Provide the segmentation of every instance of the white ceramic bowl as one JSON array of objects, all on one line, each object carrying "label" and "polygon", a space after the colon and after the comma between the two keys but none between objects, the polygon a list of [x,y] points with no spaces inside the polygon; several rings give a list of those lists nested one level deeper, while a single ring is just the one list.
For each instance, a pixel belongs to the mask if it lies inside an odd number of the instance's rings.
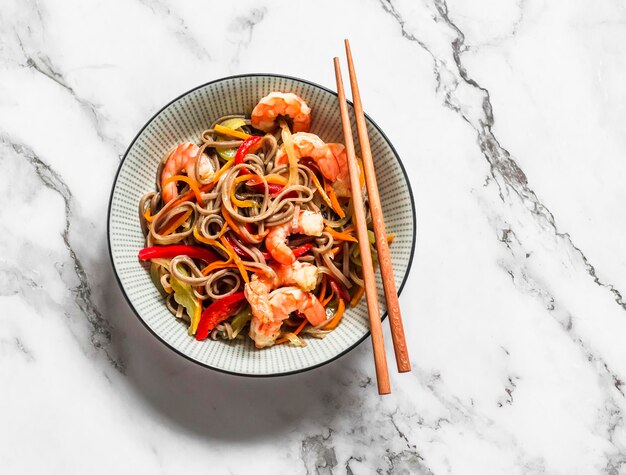
[{"label": "white ceramic bowl", "polygon": [[[141,196],[155,187],[155,175],[158,163],[166,151],[182,141],[199,142],[201,132],[216,118],[227,114],[242,113],[249,115],[259,99],[272,91],[294,92],[304,99],[312,109],[311,131],[328,142],[344,142],[336,94],[328,89],[301,79],[267,74],[249,74],[216,80],[200,86],[178,97],[161,109],[141,130],[129,146],[120,165],[111,193],[108,221],[109,251],[118,282],[129,304],[141,321],[159,339],[176,352],[201,365],[224,372],[252,376],[284,375],[311,369],[332,361],[355,347],[369,336],[367,310],[364,298],[358,307],[347,311],[337,329],[321,340],[309,338],[307,348],[298,348],[285,344],[261,350],[256,349],[249,338],[242,341],[197,341],[188,335],[186,326],[172,316],[137,256],[144,243],[138,216],[138,203]],[[391,254],[397,287],[401,290],[407,278],[414,251],[416,231],[415,207],[407,175],[395,150],[379,127],[367,116],[368,129],[387,229],[396,235],[391,247]],[[385,310],[381,279],[377,274],[377,281],[381,311]]]}]

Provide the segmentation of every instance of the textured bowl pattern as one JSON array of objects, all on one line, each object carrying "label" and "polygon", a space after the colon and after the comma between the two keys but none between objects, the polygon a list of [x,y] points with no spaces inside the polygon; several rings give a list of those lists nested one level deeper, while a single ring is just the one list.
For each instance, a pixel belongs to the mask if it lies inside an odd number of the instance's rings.
[{"label": "textured bowl pattern", "polygon": [[[108,233],[110,254],[119,283],[130,305],[147,328],[167,345],[184,356],[202,365],[225,372],[254,376],[280,375],[307,370],[328,362],[349,351],[369,335],[367,309],[364,298],[358,307],[347,311],[340,325],[323,340],[307,338],[308,346],[304,348],[291,347],[285,344],[258,351],[249,338],[232,342],[208,340],[200,343],[188,335],[186,326],[171,315],[151,280],[147,268],[138,261],[137,255],[144,242],[138,218],[138,201],[145,192],[155,189],[155,173],[159,161],[166,151],[182,141],[199,142],[201,132],[218,116],[235,113],[250,114],[257,101],[271,91],[291,91],[302,97],[312,109],[311,131],[328,142],[344,142],[336,95],[323,87],[298,79],[271,75],[246,75],[222,79],[201,86],[172,101],[150,120],[130,145],[123,159],[113,186],[109,211]],[[407,277],[413,254],[416,231],[415,211],[409,182],[397,154],[380,129],[367,117],[367,123],[387,230],[395,233],[391,253],[396,283],[400,290]],[[376,275],[381,311],[385,310],[381,279]],[[351,117],[354,125],[353,111],[350,104]]]}]

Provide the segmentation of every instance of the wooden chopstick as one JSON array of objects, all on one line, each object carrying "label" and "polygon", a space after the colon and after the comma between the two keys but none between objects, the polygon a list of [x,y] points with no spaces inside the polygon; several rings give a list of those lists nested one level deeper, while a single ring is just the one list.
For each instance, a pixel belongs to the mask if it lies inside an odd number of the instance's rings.
[{"label": "wooden chopstick", "polygon": [[407,348],[398,298],[393,272],[391,259],[378,188],[375,170],[373,162],[367,128],[349,41],[345,38],[345,44],[357,129],[365,176],[365,180],[368,194],[376,243],[388,313],[398,372],[411,372],[411,366]]},{"label": "wooden chopstick", "polygon": [[335,56],[334,64],[341,117],[350,178],[356,228],[360,251],[368,310],[378,389],[380,395],[389,394],[391,391],[380,316],[373,264],[369,246],[365,213],[362,195],[359,183],[359,167],[356,159],[350,121],[340,67],[339,59]]}]

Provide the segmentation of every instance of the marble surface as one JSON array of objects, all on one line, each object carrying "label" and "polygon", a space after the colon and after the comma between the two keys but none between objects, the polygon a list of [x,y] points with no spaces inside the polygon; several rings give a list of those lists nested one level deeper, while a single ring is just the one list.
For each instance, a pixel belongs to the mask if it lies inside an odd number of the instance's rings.
[{"label": "marble surface", "polygon": [[[624,215],[626,154],[626,9],[622,1],[534,0],[374,0],[299,4],[266,0],[229,2],[9,0],[0,8],[0,181],[4,189],[0,249],[0,464],[4,473],[249,473],[308,474],[559,474],[626,473],[625,389],[626,373],[626,256]],[[114,281],[106,245],[106,212],[112,180],[126,146],[149,117],[172,98],[207,80],[243,72],[276,72],[301,77],[335,88],[331,57],[342,54],[342,38],[351,39],[366,109],[387,133],[405,162],[417,201],[418,239],[413,268],[401,301],[414,371],[392,377],[393,395],[377,396],[369,342],[325,367],[295,376],[261,380],[227,376],[198,367],[164,348],[133,316]]]}]

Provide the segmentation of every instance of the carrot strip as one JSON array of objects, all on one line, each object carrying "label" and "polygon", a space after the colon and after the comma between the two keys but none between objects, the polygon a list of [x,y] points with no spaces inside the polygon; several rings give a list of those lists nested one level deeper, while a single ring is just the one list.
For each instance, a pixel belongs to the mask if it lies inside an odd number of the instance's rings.
[{"label": "carrot strip", "polygon": [[320,292],[317,298],[321,302],[325,297],[327,286],[325,275],[322,279],[322,284]]},{"label": "carrot strip", "polygon": [[395,233],[391,233],[387,235],[387,242],[390,243],[392,242],[395,237]]},{"label": "carrot strip", "polygon": [[213,239],[209,239],[199,234],[198,230],[194,226],[193,234],[194,238],[199,241],[210,246],[213,246],[218,248],[222,250],[228,254],[228,250],[219,242]]},{"label": "carrot strip", "polygon": [[360,302],[364,294],[365,288],[363,287],[359,287],[357,291],[355,293],[350,302],[350,306],[352,307],[356,307]]},{"label": "carrot strip", "polygon": [[172,233],[186,221],[191,214],[193,210],[188,210],[179,217],[181,218],[176,219],[169,227],[162,232],[158,233],[164,236],[166,236]]},{"label": "carrot strip", "polygon": [[248,283],[250,282],[249,277],[242,260],[235,252],[230,244],[226,240],[224,237],[220,237],[221,242],[228,251],[238,268],[245,282]]},{"label": "carrot strip", "polygon": [[339,303],[337,311],[335,315],[329,323],[322,328],[325,330],[334,330],[337,326],[341,320],[345,310],[345,303],[343,299],[339,299]]},{"label": "carrot strip", "polygon": [[221,134],[231,136],[245,140],[251,137],[252,136],[243,132],[228,128],[218,124],[214,126],[214,131]]},{"label": "carrot strip", "polygon": [[324,179],[324,186],[327,193],[329,197],[331,204],[331,208],[338,214],[340,218],[345,218],[345,213],[338,201],[337,197],[331,185]]},{"label": "carrot strip", "polygon": [[[296,335],[298,335],[306,325],[308,320],[304,319],[303,320],[297,328],[292,332]],[[281,344],[290,341],[288,338],[283,337],[276,340],[275,345]]]},{"label": "carrot strip", "polygon": [[335,295],[334,288],[333,290],[331,286],[331,291],[324,301],[321,301],[322,305],[326,306],[334,296]]},{"label": "carrot strip", "polygon": [[147,208],[144,214],[144,218],[146,221],[150,223],[154,220],[154,216],[150,214],[150,210],[151,209]]},{"label": "carrot strip", "polygon": [[331,201],[327,194],[325,192],[323,188],[315,174],[316,173],[311,173],[311,177],[314,184],[317,189],[320,193],[321,196],[328,206],[332,208],[333,206]]},{"label": "carrot strip", "polygon": [[181,181],[187,183],[190,187],[194,194],[198,203],[203,203],[201,195],[201,191],[199,187],[197,182],[190,177],[182,175],[174,175],[164,181],[163,186],[165,186],[172,182]]},{"label": "carrot strip", "polygon": [[252,200],[241,200],[236,197],[235,192],[236,187],[239,182],[245,181],[256,176],[252,174],[246,174],[238,177],[234,180],[232,186],[230,190],[230,196],[233,203],[239,207],[259,207],[258,203]]},{"label": "carrot strip", "polygon": [[353,236],[344,232],[342,233],[335,231],[331,228],[327,226],[324,230],[329,233],[334,239],[343,241],[347,241],[358,242],[358,240]]},{"label": "carrot strip", "polygon": [[243,234],[240,227],[233,219],[229,212],[225,209],[224,205],[223,204],[221,208],[222,210],[222,215],[229,226],[237,235],[245,241],[247,242],[247,239]]}]

